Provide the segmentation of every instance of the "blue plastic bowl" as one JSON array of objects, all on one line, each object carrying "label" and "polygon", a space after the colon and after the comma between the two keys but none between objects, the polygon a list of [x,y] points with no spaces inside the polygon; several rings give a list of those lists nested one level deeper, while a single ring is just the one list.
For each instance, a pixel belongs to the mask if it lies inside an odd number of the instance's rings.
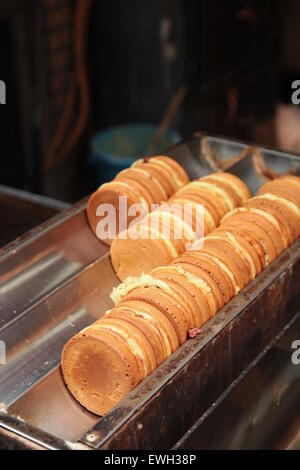
[{"label": "blue plastic bowl", "polygon": [[[147,124],[131,124],[105,129],[96,134],[91,143],[91,154],[89,157],[89,169],[93,176],[99,184],[112,179],[122,170],[132,165],[134,161],[146,155],[151,145],[153,137],[157,128],[155,125]],[[180,135],[176,132],[172,130],[167,130],[159,145],[155,150],[155,154],[159,154],[180,140]]]}]

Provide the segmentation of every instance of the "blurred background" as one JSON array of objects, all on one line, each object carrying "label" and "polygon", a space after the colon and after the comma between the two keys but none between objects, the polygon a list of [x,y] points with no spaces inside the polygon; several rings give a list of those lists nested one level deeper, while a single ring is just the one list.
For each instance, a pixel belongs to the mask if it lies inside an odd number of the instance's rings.
[{"label": "blurred background", "polygon": [[[198,130],[239,138],[300,153],[300,107],[291,105],[291,82],[300,78],[300,58],[298,50],[300,39],[300,2],[296,0],[150,0],[111,0],[107,2],[96,0],[0,0],[0,79],[6,83],[6,105],[0,106],[0,128],[1,150],[0,184],[40,194],[64,201],[73,202],[92,192],[100,182],[109,179],[123,166],[129,165],[133,157],[161,151],[173,142]],[[162,138],[152,138],[158,125],[167,128]]]}]

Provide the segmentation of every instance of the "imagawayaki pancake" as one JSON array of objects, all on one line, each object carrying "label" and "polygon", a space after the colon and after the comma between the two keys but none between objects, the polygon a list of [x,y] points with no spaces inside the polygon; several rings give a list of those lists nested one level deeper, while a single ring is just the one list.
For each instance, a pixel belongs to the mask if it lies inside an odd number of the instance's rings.
[{"label": "imagawayaki pancake", "polygon": [[268,194],[276,194],[279,196],[287,199],[294,203],[300,209],[300,188],[297,184],[293,184],[293,179],[292,181],[284,180],[277,180],[277,179],[263,185],[259,190],[258,195]]},{"label": "imagawayaki pancake", "polygon": [[[129,185],[135,191],[146,201],[148,209],[148,211],[150,211],[152,206],[155,204],[155,200],[152,195],[148,190],[145,184],[143,183],[139,180],[125,176],[119,176],[114,180],[117,182],[125,183]],[[130,171],[132,170],[127,170]]]},{"label": "imagawayaki pancake", "polygon": [[127,239],[121,239],[119,236],[113,241],[110,252],[113,267],[118,277],[124,282],[128,276],[138,276],[144,273],[148,273],[153,267],[168,263],[179,255],[172,241],[164,237],[160,232],[156,232],[145,229],[138,226],[140,237],[137,239],[133,238],[129,229]]},{"label": "imagawayaki pancake", "polygon": [[178,338],[175,330],[171,323],[168,319],[162,312],[151,305],[145,302],[141,301],[127,300],[127,299],[122,302],[122,307],[126,308],[130,308],[131,310],[139,315],[142,315],[145,320],[150,321],[155,325],[160,333],[162,339],[162,343],[166,357],[167,357],[176,350],[179,346]]},{"label": "imagawayaki pancake", "polygon": [[214,200],[210,197],[204,191],[204,194],[200,194],[200,191],[194,191],[187,188],[186,187],[186,191],[176,195],[170,202],[176,203],[178,201],[183,201],[188,204],[193,203],[199,205],[203,205],[205,210],[208,214],[207,216],[210,220],[209,224],[211,228],[215,228],[219,225],[221,218],[222,211],[219,206],[217,201]]},{"label": "imagawayaki pancake", "polygon": [[234,208],[239,206],[240,204],[240,199],[238,195],[230,184],[223,179],[221,178],[215,178],[214,175],[210,175],[212,176],[207,176],[203,178],[203,181],[214,185],[223,191],[223,194],[226,194],[230,200],[230,205]]},{"label": "imagawayaki pancake", "polygon": [[[241,289],[240,284],[242,281],[240,272],[238,271],[230,258],[220,250],[216,249],[204,249],[202,248],[198,250],[191,250],[178,259],[178,263],[182,263],[189,262],[189,264],[193,264],[195,266],[200,265],[203,255],[214,259],[215,263],[220,267],[230,280],[231,286],[230,292],[233,292],[235,296]],[[239,280],[238,282],[236,278],[238,276]]]},{"label": "imagawayaki pancake", "polygon": [[162,280],[158,278],[154,277],[150,274],[146,275],[142,275],[140,278],[136,278],[134,283],[133,278],[129,278],[129,280],[122,285],[114,289],[114,294],[110,297],[117,298],[116,293],[121,290],[123,294],[119,295],[118,303],[120,303],[124,297],[128,296],[129,293],[138,288],[145,287],[153,287],[157,288],[161,291],[164,292],[172,297],[181,310],[183,316],[189,329],[195,327],[197,322],[193,308],[187,297],[180,286],[179,289],[176,284],[169,280]]},{"label": "imagawayaki pancake", "polygon": [[290,205],[286,202],[284,198],[279,198],[278,196],[270,194],[265,194],[261,196],[257,196],[253,198],[248,202],[247,201],[246,207],[256,207],[271,213],[278,221],[287,239],[289,245],[297,238],[300,231],[300,223],[295,212],[291,209]]},{"label": "imagawayaki pancake", "polygon": [[[244,200],[248,194],[244,187],[244,183],[237,184],[238,179],[234,176],[232,185],[231,178],[227,175],[220,174],[218,178],[206,177],[188,184],[179,190],[167,203],[148,215],[133,227],[122,233],[112,243],[111,252],[112,264],[119,278],[124,281],[129,276],[138,276],[144,273],[148,273],[152,268],[167,264],[188,249],[192,247],[193,243],[209,233],[219,224],[223,215],[228,212],[230,208],[235,208],[240,200]],[[152,168],[153,163],[151,158],[148,162],[148,168]],[[139,231],[140,236],[131,236]],[[205,211],[198,211],[201,206]],[[142,165],[142,161],[136,164]],[[165,165],[161,165],[164,170]]]},{"label": "imagawayaki pancake", "polygon": [[262,262],[264,268],[274,260],[276,256],[276,250],[272,241],[269,235],[257,225],[253,224],[252,222],[246,221],[242,224],[238,220],[233,220],[226,223],[222,224],[222,228],[230,231],[232,227],[232,229],[237,229],[239,234],[243,235],[247,234],[247,238],[251,243],[255,243],[255,246],[258,253]]},{"label": "imagawayaki pancake", "polygon": [[267,233],[270,237],[274,245],[274,248],[277,256],[284,250],[284,245],[281,237],[280,232],[276,226],[263,214],[267,213],[256,213],[253,209],[249,208],[240,208],[233,211],[229,215],[224,217],[222,224],[224,226],[231,221],[235,220],[243,222],[244,221],[248,221],[253,223],[257,225]]},{"label": "imagawayaki pancake", "polygon": [[[187,281],[178,283],[178,276],[176,276],[176,273],[171,273],[160,268],[155,269],[151,271],[151,276],[161,280],[168,284],[168,285],[172,290],[172,294],[176,300],[182,304],[184,313],[187,318],[188,324],[188,329],[197,328],[201,326],[203,322],[201,314],[199,311],[198,306],[194,298],[187,287]],[[179,279],[182,281],[182,278]]]},{"label": "imagawayaki pancake", "polygon": [[94,328],[101,331],[108,331],[124,340],[127,343],[128,347],[135,356],[139,366],[142,377],[144,378],[156,368],[156,360],[154,351],[148,339],[141,331],[133,325],[120,319],[115,319],[106,315],[101,318],[101,320],[94,325]]},{"label": "imagawayaki pancake", "polygon": [[270,222],[273,226],[277,234],[277,235],[276,239],[280,239],[276,241],[283,247],[284,250],[288,245],[288,241],[284,230],[283,231],[281,225],[276,217],[268,211],[255,207],[247,207],[245,206],[238,209],[236,209],[236,211],[240,210],[241,211],[245,210],[259,215]]},{"label": "imagawayaki pancake", "polygon": [[166,195],[166,200],[168,200],[171,196],[175,194],[177,190],[177,187],[174,182],[170,177],[170,172],[158,164],[157,166],[154,162],[147,159],[142,160],[138,160],[135,164],[134,162],[133,168],[139,168],[141,167],[156,179],[159,183],[163,189],[163,191]]},{"label": "imagawayaki pancake", "polygon": [[215,219],[217,226],[219,223],[223,216],[229,211],[228,207],[220,197],[216,197],[216,193],[213,189],[213,186],[206,185],[201,184],[201,180],[197,180],[189,184],[176,193],[176,198],[191,197],[198,198],[194,201],[205,203],[209,211]]},{"label": "imagawayaki pancake", "polygon": [[162,280],[156,278],[151,275],[152,271],[148,274],[143,274],[137,277],[127,277],[126,281],[113,288],[113,290],[110,296],[115,305],[119,304],[127,295],[131,291],[139,287],[151,287],[149,286],[160,288],[165,291],[172,295],[172,290],[167,283]]},{"label": "imagawayaki pancake", "polygon": [[259,258],[256,252],[251,244],[244,238],[237,233],[232,233],[229,231],[223,230],[221,226],[218,231],[210,236],[216,238],[221,237],[231,243],[232,247],[239,251],[240,254],[248,265],[251,279],[252,280],[261,272],[262,266]]},{"label": "imagawayaki pancake", "polygon": [[202,204],[199,204],[187,198],[188,199],[171,198],[168,203],[172,207],[177,207],[181,208],[181,212],[183,219],[191,228],[194,233],[196,238],[201,238],[205,232],[205,228],[209,232],[213,230],[216,227],[213,219]]},{"label": "imagawayaki pancake", "polygon": [[250,198],[251,198],[251,194],[246,184],[239,178],[231,173],[225,172],[219,172],[211,175],[209,176],[215,180],[219,180],[225,183],[225,182],[228,183],[235,192],[239,199],[239,205],[241,205],[245,202]]},{"label": "imagawayaki pancake", "polygon": [[237,278],[240,279],[242,278],[242,282],[239,284],[242,289],[250,280],[250,273],[248,265],[241,256],[239,251],[234,248],[226,239],[221,240],[213,237],[213,235],[210,237],[206,237],[204,241],[203,248],[205,250],[209,250],[210,248],[214,248],[222,250],[225,255],[232,260],[231,266],[230,266]]},{"label": "imagawayaki pancake", "polygon": [[[112,205],[115,209],[117,217],[116,222],[116,231],[115,235],[119,233],[119,212],[120,196],[127,197],[127,204],[128,208],[135,204],[141,204],[145,212],[150,211],[153,205],[166,201],[176,193],[176,191],[189,181],[187,174],[179,164],[168,157],[159,156],[156,162],[156,156],[149,159],[142,159],[138,161],[129,169],[124,170],[119,173],[113,181],[104,184],[90,197],[87,208],[87,215],[90,226],[94,233],[99,237],[99,230],[97,233],[97,226],[104,216],[96,210],[102,205],[107,204]],[[113,235],[106,236],[102,235],[100,239],[110,246],[113,238]],[[129,225],[135,217],[127,215]],[[126,229],[127,225],[125,220],[125,225],[122,229]]]},{"label": "imagawayaki pancake", "polygon": [[176,185],[177,189],[179,189],[185,185],[189,182],[189,178],[187,174],[181,165],[180,165],[173,159],[166,156],[155,156],[154,158],[150,158],[150,162],[160,165],[167,169],[168,169],[173,180]]},{"label": "imagawayaki pancake", "polygon": [[[135,191],[125,183],[113,181],[104,185],[90,197],[88,202],[87,213],[88,220],[91,227],[94,232],[101,240],[110,245],[114,237],[120,231],[119,222],[119,207],[120,197],[126,198],[128,208],[133,205],[140,205],[144,215],[148,210],[148,206],[146,201]],[[107,235],[96,229],[102,219],[107,217],[107,213],[103,211],[99,214],[100,209],[108,206],[109,205],[114,208],[114,212],[112,215],[114,219],[112,226],[116,228],[116,233],[112,233],[111,235]],[[131,216],[127,213],[123,215],[127,216],[128,223],[131,223],[137,216]]]},{"label": "imagawayaki pancake", "polygon": [[300,178],[299,176],[291,175],[283,175],[276,178],[276,180],[292,182],[298,186],[299,188],[300,186]]},{"label": "imagawayaki pancake", "polygon": [[234,293],[230,279],[227,273],[227,270],[223,269],[222,270],[223,266],[214,256],[203,253],[200,249],[196,256],[193,256],[189,251],[182,255],[181,260],[200,267],[206,271],[214,280],[218,285],[223,296],[224,304],[228,302],[233,297]]},{"label": "imagawayaki pancake", "polygon": [[179,257],[178,261],[172,262],[172,265],[178,265],[184,269],[184,271],[189,273],[193,276],[195,284],[197,283],[202,292],[206,294],[207,298],[210,308],[212,317],[218,310],[223,307],[224,303],[222,294],[218,285],[214,280],[205,270],[200,267],[191,264],[187,262],[181,262]]},{"label": "imagawayaki pancake", "polygon": [[[136,167],[131,167],[130,170],[135,173],[138,177],[142,175],[144,176],[142,177],[147,178],[147,179],[151,185],[152,194],[155,195],[155,201],[158,203],[164,202],[168,199],[167,194],[164,188],[159,179],[157,179],[153,173],[154,172],[147,171],[145,164],[140,166]],[[120,174],[123,173],[122,171]]]},{"label": "imagawayaki pancake", "polygon": [[[97,322],[84,330],[69,341],[65,347],[62,357],[62,368],[66,383],[74,397],[88,409],[99,414],[104,414],[110,409],[186,340],[188,328],[195,326],[199,328],[251,280],[287,246],[300,235],[300,217],[298,179],[284,180],[265,186],[260,195],[247,201],[247,191],[232,178],[232,184],[244,205],[225,217],[220,226],[204,239],[203,247],[187,251],[169,265],[153,269],[149,275],[143,276],[138,280],[128,280],[116,289],[115,296],[121,302]],[[237,198],[226,186],[230,181],[230,175],[225,182],[223,174],[207,177],[206,184],[211,184],[216,176],[219,190],[227,190],[230,204],[237,205]],[[169,254],[168,260],[172,260],[176,251],[180,252],[184,244],[182,240],[169,246],[167,242],[158,241]],[[216,219],[225,207],[217,197],[213,203],[207,202],[212,220]],[[206,198],[189,189],[179,201],[189,200],[196,203]],[[180,222],[174,217],[169,220],[173,237],[180,226]],[[159,225],[158,232],[163,229],[163,223]],[[195,219],[190,226],[194,230]],[[147,196],[141,190],[140,195]],[[171,178],[176,185],[176,178]]]},{"label": "imagawayaki pancake", "polygon": [[120,305],[121,306],[116,306],[113,310],[105,315],[104,318],[112,318],[117,319],[128,322],[133,325],[141,331],[146,337],[151,345],[154,352],[157,366],[165,360],[167,356],[165,354],[164,345],[162,341],[160,333],[157,327],[153,322],[149,321],[149,316],[146,320],[141,313],[138,313],[128,306]]},{"label": "imagawayaki pancake", "polygon": [[162,312],[168,319],[172,324],[177,334],[179,344],[183,344],[187,337],[188,324],[184,315],[182,309],[181,305],[173,299],[171,295],[170,295],[158,288],[154,287],[145,287],[143,288],[137,288],[133,290],[127,295],[125,300],[141,300],[153,306]]}]

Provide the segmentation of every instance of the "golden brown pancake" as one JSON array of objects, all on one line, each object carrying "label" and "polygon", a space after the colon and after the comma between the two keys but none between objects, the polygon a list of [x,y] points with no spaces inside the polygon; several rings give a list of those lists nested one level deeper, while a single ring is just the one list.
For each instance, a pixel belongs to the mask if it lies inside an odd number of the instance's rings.
[{"label": "golden brown pancake", "polygon": [[209,232],[213,230],[216,227],[213,218],[208,214],[203,205],[191,200],[187,199],[181,199],[173,198],[167,203],[173,207],[180,207],[182,215],[184,221],[186,221],[192,230],[195,234],[196,238],[201,238],[205,232],[205,228]]},{"label": "golden brown pancake", "polygon": [[[196,215],[197,215],[193,207],[187,204],[185,205],[178,204],[174,198],[174,202],[170,203],[162,204],[159,209],[151,214],[151,218],[155,219],[159,213],[159,215],[168,227],[172,227],[174,235],[174,239],[179,238],[186,245],[187,242],[194,242],[196,239],[196,222],[197,224]],[[202,217],[202,210],[200,214]]]},{"label": "golden brown pancake", "polygon": [[232,220],[224,223],[223,228],[229,229],[231,227],[239,227],[243,224],[243,231],[247,230],[257,241],[261,245],[262,251],[264,255],[262,259],[263,261],[264,267],[271,263],[277,256],[275,247],[271,237],[267,232],[260,227],[249,220],[245,221]]},{"label": "golden brown pancake", "polygon": [[258,207],[271,213],[279,222],[286,235],[289,245],[297,238],[300,231],[300,224],[295,213],[291,209],[288,203],[284,199],[274,195],[266,194],[251,199],[246,205],[246,207]]},{"label": "golden brown pancake", "polygon": [[257,198],[252,198],[245,206],[246,208],[250,208],[255,210],[259,210],[266,213],[270,215],[277,221],[282,237],[285,247],[289,246],[293,237],[293,230],[288,224],[285,217],[276,209],[276,204],[272,201],[265,199],[265,200],[261,197]]},{"label": "golden brown pancake", "polygon": [[280,232],[274,224],[269,221],[264,215],[256,213],[250,208],[241,208],[234,211],[230,214],[224,218],[224,224],[226,227],[226,223],[229,223],[234,220],[243,222],[248,221],[253,223],[257,225],[269,235],[273,243],[274,247],[277,256],[283,251],[284,245],[281,237]]},{"label": "golden brown pancake", "polygon": [[227,256],[228,262],[231,260],[231,262],[228,266],[235,276],[241,290],[245,285],[247,285],[250,279],[250,273],[247,265],[241,257],[239,252],[234,249],[232,249],[232,245],[225,239],[224,240],[207,237],[204,241],[203,248],[205,250],[213,249],[215,248],[223,252],[223,254]]},{"label": "golden brown pancake", "polygon": [[214,175],[209,175],[211,176],[204,177],[203,180],[204,181],[212,184],[215,185],[221,189],[230,197],[232,205],[234,208],[239,206],[240,204],[240,199],[234,189],[229,183],[224,180],[220,178],[215,178]]},{"label": "golden brown pancake", "polygon": [[271,223],[276,234],[277,234],[276,239],[278,244],[284,249],[288,246],[288,242],[284,229],[283,231],[281,225],[276,217],[268,211],[262,209],[258,207],[247,207],[245,206],[243,207],[235,210],[238,211],[249,211],[257,214],[261,217],[262,217],[270,223]]},{"label": "golden brown pancake", "polygon": [[144,165],[140,165],[136,167],[129,168],[138,174],[142,174],[146,177],[151,181],[152,188],[156,195],[157,196],[156,201],[161,202],[167,201],[168,197],[164,187],[161,182],[161,178],[157,178],[155,172],[154,173],[146,169],[146,164]]},{"label": "golden brown pancake", "polygon": [[166,196],[162,192],[159,185],[155,181],[146,171],[141,168],[130,168],[124,170],[119,173],[115,179],[121,181],[123,178],[131,180],[140,182],[140,183],[145,189],[150,196],[153,204],[158,204],[165,201]]},{"label": "golden brown pancake", "polygon": [[259,195],[262,195],[269,194],[275,195],[288,201],[293,205],[295,205],[295,210],[296,212],[300,211],[300,201],[296,191],[292,188],[288,188],[274,187],[269,191],[261,191]]},{"label": "golden brown pancake", "polygon": [[155,324],[147,319],[144,318],[141,314],[137,313],[127,306],[121,305],[115,307],[112,311],[105,315],[103,318],[113,318],[128,322],[140,330],[146,337],[150,343],[154,352],[156,361],[156,366],[162,363],[166,358],[164,347],[159,331]]},{"label": "golden brown pancake", "polygon": [[[91,197],[88,203],[87,210],[87,217],[92,230],[97,236],[97,224],[107,215],[96,214],[97,208],[102,204],[111,204],[115,209],[117,218],[116,221],[116,234],[119,234],[119,200],[120,196],[126,196],[129,207],[135,204],[141,204],[145,212],[151,210],[153,204],[158,204],[167,200],[176,193],[176,191],[189,181],[188,176],[178,163],[167,157],[160,156],[149,159],[142,159],[138,161],[129,169],[121,171],[114,180],[101,186]],[[110,245],[114,237],[102,235],[101,239],[107,244]],[[128,217],[128,225],[135,217],[131,217]]]},{"label": "golden brown pancake", "polygon": [[[110,252],[113,266],[118,277],[123,281],[130,276],[139,276],[143,273],[147,273],[153,268],[158,266],[165,265],[185,251],[195,240],[196,235],[190,225],[186,223],[178,216],[167,210],[158,210],[149,214],[140,222],[125,232],[120,235],[113,241]],[[126,235],[124,240],[123,238],[124,233]]]},{"label": "golden brown pancake", "polygon": [[95,330],[92,326],[70,339],[63,349],[61,365],[63,376],[67,386],[74,397],[87,409],[99,415],[104,415],[109,411],[139,383],[142,379],[136,358],[125,343],[109,331],[103,331]]},{"label": "golden brown pancake", "polygon": [[194,298],[191,294],[189,288],[188,282],[181,276],[176,275],[176,272],[173,272],[167,269],[169,267],[157,268],[151,271],[151,275],[155,278],[159,279],[167,283],[172,290],[174,299],[179,300],[183,305],[183,310],[187,309],[188,317],[188,329],[195,328],[199,328],[203,324],[203,320],[197,304]]},{"label": "golden brown pancake", "polygon": [[240,224],[233,224],[235,225],[226,226],[226,228],[222,226],[219,227],[221,228],[216,230],[216,234],[219,230],[226,230],[228,233],[241,236],[243,238],[252,246],[254,250],[257,254],[260,262],[261,268],[262,271],[265,267],[266,263],[265,255],[265,251],[262,246],[261,244],[254,235],[249,228],[241,227]]},{"label": "golden brown pancake", "polygon": [[[111,205],[115,210],[116,220],[115,218],[116,226],[116,233],[119,233],[119,205],[120,197],[126,198],[128,208],[135,204],[139,204],[146,214],[148,208],[147,203],[142,199],[140,195],[124,183],[113,181],[102,186],[89,198],[87,209],[87,215],[90,226],[95,234],[102,237],[102,241],[109,245],[112,243],[113,238],[97,232],[97,225],[102,219],[107,217],[107,214],[97,215],[97,209],[102,205]],[[132,216],[128,216],[128,223],[130,223],[136,218]]]},{"label": "golden brown pancake", "polygon": [[166,195],[167,199],[166,200],[176,193],[177,189],[175,182],[171,180],[169,171],[161,166],[157,165],[149,160],[146,159],[142,161],[138,161],[132,166],[135,168],[142,168],[146,171],[157,180],[163,189],[163,191]]},{"label": "golden brown pancake", "polygon": [[[226,204],[216,196],[212,186],[208,187],[204,187],[199,184],[201,180],[194,182],[190,183],[176,193],[176,198],[181,198],[181,199],[185,196],[189,198],[194,197],[194,200],[200,203],[206,204],[206,206],[216,221],[217,226],[222,218],[229,210]],[[194,186],[196,182],[198,185]]]},{"label": "golden brown pancake", "polygon": [[191,282],[191,277],[190,273],[185,272],[181,266],[170,265],[157,268],[151,271],[151,275],[158,278],[162,280],[170,279],[171,280],[178,285],[182,286],[182,287],[187,293],[187,297],[191,296],[194,300],[197,306],[197,316],[198,328],[207,321],[210,319],[211,313],[209,305],[206,297],[200,289],[196,285]]},{"label": "golden brown pancake", "polygon": [[262,270],[262,265],[258,255],[251,244],[243,237],[237,233],[232,233],[222,228],[222,225],[212,236],[216,237],[220,236],[227,240],[232,246],[232,247],[237,249],[240,253],[244,260],[246,264],[248,264],[251,279],[254,279]]},{"label": "golden brown pancake", "polygon": [[175,330],[171,323],[168,319],[162,312],[151,305],[145,302],[141,301],[127,300],[122,301],[122,307],[130,308],[133,311],[144,317],[145,319],[154,323],[160,333],[165,353],[167,357],[175,351],[179,346],[178,338]]},{"label": "golden brown pancake", "polygon": [[235,295],[230,279],[227,273],[227,271],[223,270],[220,264],[216,258],[210,255],[199,250],[198,256],[193,256],[193,252],[188,251],[180,257],[180,261],[189,263],[202,268],[211,276],[218,285],[223,297],[224,304],[228,303],[231,298]]},{"label": "golden brown pancake", "polygon": [[220,172],[210,175],[210,177],[214,179],[219,179],[220,181],[228,183],[234,191],[237,196],[238,196],[239,200],[239,205],[241,205],[245,202],[250,198],[251,198],[251,194],[247,186],[241,179],[234,175],[230,173],[226,172]]},{"label": "golden brown pancake", "polygon": [[110,317],[106,315],[99,321],[94,324],[94,328],[101,331],[108,331],[115,335],[126,342],[131,351],[136,357],[142,377],[144,378],[152,372],[156,367],[156,360],[154,351],[149,340],[138,328],[131,324],[122,320]]},{"label": "golden brown pancake", "polygon": [[291,182],[295,184],[299,187],[300,187],[300,178],[299,176],[291,175],[283,175],[277,178],[276,179],[276,180],[285,181]]},{"label": "golden brown pancake", "polygon": [[[194,261],[193,264],[195,264],[195,260],[200,259],[203,255],[212,256],[220,266],[222,266],[223,271],[227,274],[230,280],[232,287],[234,293],[237,294],[241,289],[243,284],[243,280],[240,271],[230,257],[225,253],[224,253],[222,249],[214,247],[213,248],[209,247],[210,248],[202,248],[198,250],[190,250],[189,255],[193,257]],[[181,259],[184,261],[184,255]]]},{"label": "golden brown pancake", "polygon": [[273,194],[277,194],[280,196],[290,200],[300,208],[300,186],[293,180],[289,181],[288,179],[277,179],[270,182],[264,184],[259,190],[258,195],[261,195],[269,193]]},{"label": "golden brown pancake", "polygon": [[[220,226],[204,239],[202,247],[185,252],[175,259],[176,253],[182,251],[191,234],[177,240],[175,235],[182,222],[173,215],[167,223],[158,212],[153,217],[161,222],[157,229],[160,234],[169,223],[171,240],[158,239],[159,246],[165,248],[165,258],[172,261],[171,265],[159,267],[138,279],[131,278],[114,290],[114,295],[119,304],[98,321],[70,340],[65,347],[62,356],[62,370],[67,385],[74,396],[83,406],[98,414],[104,414],[109,410],[185,341],[189,329],[200,327],[280,254],[284,248],[300,235],[299,179],[283,179],[266,185],[259,196],[247,201],[247,190],[233,178],[221,174],[206,177],[206,185],[195,185],[178,198],[181,205],[185,199],[197,203],[206,199],[196,192],[206,187],[209,194],[206,205],[211,212],[212,225],[226,205],[234,206],[239,202],[244,202],[244,207],[233,211],[225,216]],[[174,184],[181,184],[178,172],[172,179]],[[188,223],[194,232],[196,220],[192,218]],[[170,173],[165,165],[155,164],[161,170]],[[221,193],[212,189],[214,178]],[[220,202],[220,194],[224,194],[227,201]],[[157,247],[153,246],[152,258]],[[141,189],[140,195],[147,196]],[[127,261],[130,265],[131,254]],[[150,256],[146,248],[145,253]]]},{"label": "golden brown pancake", "polygon": [[[175,214],[170,210],[162,208],[162,210],[155,211],[148,216],[150,227],[150,232],[153,233],[158,230],[163,236],[169,250],[173,256],[173,258],[179,255],[185,250],[188,243],[195,241],[195,234],[189,224],[184,223],[183,218]],[[144,223],[145,219],[141,223],[141,227]]]},{"label": "golden brown pancake", "polygon": [[223,307],[224,303],[222,294],[218,285],[210,275],[202,268],[198,266],[193,265],[187,262],[181,262],[180,258],[171,264],[173,265],[183,267],[184,271],[188,272],[195,277],[195,280],[203,284],[199,287],[202,291],[207,290],[206,295],[210,306],[211,312],[211,316],[215,315],[218,310]]},{"label": "golden brown pancake", "polygon": [[[165,265],[180,255],[186,250],[192,247],[193,243],[209,233],[219,225],[222,216],[237,205],[240,200],[244,200],[248,193],[244,188],[244,184],[237,185],[236,178],[233,179],[220,173],[215,179],[213,175],[188,184],[177,192],[175,196],[170,199],[167,205],[163,205],[157,210],[149,214],[132,228],[118,236],[112,244],[111,251],[112,264],[119,278],[123,281],[128,277],[133,277],[148,273],[153,268]],[[195,211],[203,204],[204,210],[200,215]],[[187,206],[191,216],[189,220],[184,210]],[[183,209],[174,214],[174,207]],[[153,163],[151,158],[148,168],[152,168]],[[141,236],[134,236],[138,231]],[[137,163],[137,165],[142,165],[142,161]],[[160,168],[165,169],[165,164]]]},{"label": "golden brown pancake", "polygon": [[[145,184],[141,182],[142,181],[127,176],[121,175],[122,176],[117,176],[115,180],[117,182],[123,182],[127,184],[143,198],[146,202],[148,206],[148,210],[150,211],[152,206],[156,203],[156,202],[152,195],[148,190]],[[130,171],[132,170],[127,170]]]},{"label": "golden brown pancake", "polygon": [[172,240],[164,239],[161,233],[154,233],[153,231],[140,229],[138,224],[136,230],[140,232],[140,237],[137,239],[132,238],[131,229],[127,233],[127,239],[123,239],[119,236],[113,241],[110,252],[112,263],[117,276],[124,282],[130,276],[139,276],[143,273],[148,273],[154,267],[167,264],[179,254],[174,245]]},{"label": "golden brown pancake", "polygon": [[178,306],[179,306],[188,326],[188,330],[196,327],[197,323],[197,318],[192,304],[190,300],[182,288],[183,287],[178,288],[177,284],[170,280],[165,280],[165,282],[172,291],[172,297],[176,302]]},{"label": "golden brown pancake", "polygon": [[181,165],[180,165],[173,159],[169,157],[165,156],[156,156],[150,159],[150,163],[154,163],[157,165],[161,165],[169,171],[171,176],[173,180],[176,185],[177,189],[179,189],[185,185],[189,183],[189,178],[187,174]]},{"label": "golden brown pancake", "polygon": [[174,203],[179,200],[186,201],[187,203],[192,202],[203,205],[206,210],[210,215],[213,220],[214,227],[219,225],[221,219],[222,209],[219,207],[218,202],[215,201],[205,193],[200,194],[200,191],[190,190],[186,187],[186,191],[182,192],[181,194],[177,194],[171,201]]},{"label": "golden brown pancake", "polygon": [[140,300],[150,304],[162,312],[168,319],[172,324],[177,334],[179,344],[183,344],[187,337],[188,324],[179,304],[168,294],[160,289],[153,287],[136,288],[128,294],[124,300]]}]

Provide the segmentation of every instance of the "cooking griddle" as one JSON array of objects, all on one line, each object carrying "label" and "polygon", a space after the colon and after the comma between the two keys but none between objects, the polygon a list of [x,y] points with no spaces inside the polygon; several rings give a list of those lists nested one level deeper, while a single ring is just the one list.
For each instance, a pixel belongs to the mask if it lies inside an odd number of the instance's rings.
[{"label": "cooking griddle", "polygon": [[[196,338],[189,340],[139,385],[104,418],[89,413],[75,401],[64,385],[60,369],[60,358],[62,349],[67,340],[83,328],[98,319],[112,304],[109,293],[119,282],[112,268],[107,247],[94,237],[88,226],[85,211],[86,199],[3,248],[0,253],[0,338],[6,345],[7,364],[0,367],[0,442],[9,445],[32,447],[36,446],[52,449],[140,449],[171,448],[239,376],[268,346],[299,310],[297,297],[300,287],[300,238],[201,329],[201,333]],[[170,149],[168,154],[183,164],[192,179],[212,172],[212,167],[202,151],[204,142],[223,162],[233,159],[245,151],[249,144],[198,133]],[[259,148],[267,165],[277,173],[298,172],[300,161],[299,156],[279,152],[271,149]],[[254,194],[265,181],[255,171],[251,152],[246,152],[244,157],[229,170],[242,178]]]}]

